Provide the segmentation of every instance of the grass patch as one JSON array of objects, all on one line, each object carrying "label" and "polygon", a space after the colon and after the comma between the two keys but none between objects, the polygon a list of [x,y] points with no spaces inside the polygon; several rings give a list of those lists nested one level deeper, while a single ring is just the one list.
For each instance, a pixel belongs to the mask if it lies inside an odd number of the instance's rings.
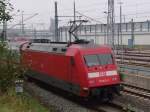
[{"label": "grass patch", "polygon": [[13,89],[9,89],[8,92],[0,95],[0,112],[55,112],[52,110],[50,111],[50,110],[44,107],[39,103],[38,102],[37,100],[32,98],[26,94],[25,93],[20,95],[17,95]]}]

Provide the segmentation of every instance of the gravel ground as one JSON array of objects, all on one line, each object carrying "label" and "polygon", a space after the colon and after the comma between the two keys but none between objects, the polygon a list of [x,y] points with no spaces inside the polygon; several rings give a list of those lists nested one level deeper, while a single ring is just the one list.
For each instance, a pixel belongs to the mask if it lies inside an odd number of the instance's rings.
[{"label": "gravel ground", "polygon": [[85,107],[81,107],[81,106],[66,99],[60,96],[56,95],[52,92],[44,89],[42,89],[34,84],[35,83],[26,83],[25,85],[25,89],[31,94],[37,98],[45,105],[51,110],[57,112],[95,112],[88,109]]},{"label": "gravel ground", "polygon": [[115,97],[115,100],[119,102],[124,104],[125,106],[126,104],[126,108],[129,107],[127,108],[132,108],[132,109],[136,111],[134,112],[150,112],[150,100],[148,99],[146,99],[136,96],[130,94],[122,93],[122,96],[118,97],[119,96]]}]

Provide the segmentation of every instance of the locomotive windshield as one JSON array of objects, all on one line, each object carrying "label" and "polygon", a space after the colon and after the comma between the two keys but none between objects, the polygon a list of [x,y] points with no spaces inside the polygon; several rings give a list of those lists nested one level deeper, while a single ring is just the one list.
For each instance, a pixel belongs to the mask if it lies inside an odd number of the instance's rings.
[{"label": "locomotive windshield", "polygon": [[104,65],[113,64],[113,59],[111,54],[96,54],[94,55],[88,55],[84,56],[86,64],[88,65],[86,66],[93,66]]}]

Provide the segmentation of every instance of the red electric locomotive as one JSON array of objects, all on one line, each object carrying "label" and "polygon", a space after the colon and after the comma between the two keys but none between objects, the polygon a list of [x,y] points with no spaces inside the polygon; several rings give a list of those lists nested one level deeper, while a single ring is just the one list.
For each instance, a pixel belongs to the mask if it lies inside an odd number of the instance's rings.
[{"label": "red electric locomotive", "polygon": [[29,43],[22,45],[21,50],[21,52],[22,64],[28,67],[29,68],[28,75],[39,80],[49,84],[55,87],[60,88],[66,91],[82,97],[97,96],[102,96],[100,97],[108,96],[108,97],[115,93],[119,93],[121,80],[120,79],[120,75],[118,74],[117,67],[113,53],[112,49],[106,46],[101,46],[93,44],[95,43],[85,42],[80,43],[76,42],[70,44],[63,42],[52,42],[48,43]]}]

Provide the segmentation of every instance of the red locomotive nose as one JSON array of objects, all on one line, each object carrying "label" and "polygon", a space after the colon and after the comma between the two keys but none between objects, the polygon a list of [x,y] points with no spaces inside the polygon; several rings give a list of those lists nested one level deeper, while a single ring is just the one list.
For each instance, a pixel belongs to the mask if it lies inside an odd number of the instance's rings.
[{"label": "red locomotive nose", "polygon": [[117,66],[116,66],[112,55],[110,51],[110,53],[105,53],[97,52],[99,53],[92,54],[88,54],[84,56],[86,65],[87,67],[87,76],[89,83],[89,87],[108,86],[107,85],[117,84],[120,83],[120,79],[118,74],[117,71]]}]

